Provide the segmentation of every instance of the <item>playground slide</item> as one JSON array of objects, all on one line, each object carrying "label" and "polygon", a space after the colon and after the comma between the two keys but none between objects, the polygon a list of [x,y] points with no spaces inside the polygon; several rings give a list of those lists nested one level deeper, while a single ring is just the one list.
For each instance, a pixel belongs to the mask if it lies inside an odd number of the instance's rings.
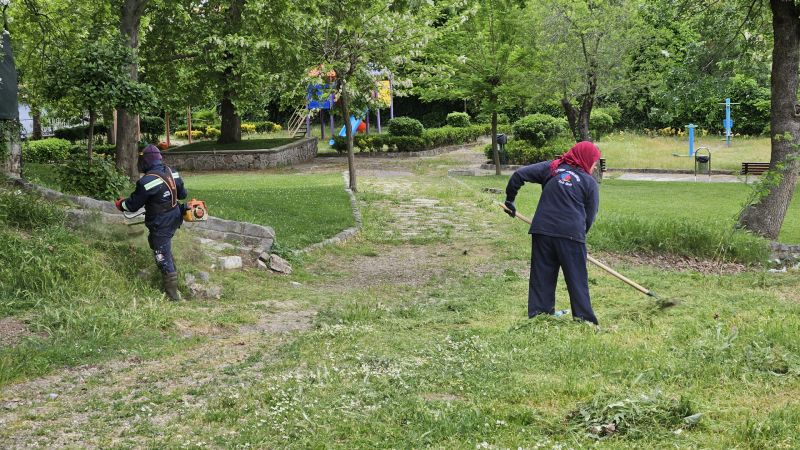
[{"label": "playground slide", "polygon": [[[362,121],[361,119],[357,119],[353,116],[351,116],[350,121],[352,133],[356,133],[357,128],[359,127]],[[343,137],[346,136],[346,131],[344,126],[343,126],[339,134],[339,136]]]}]

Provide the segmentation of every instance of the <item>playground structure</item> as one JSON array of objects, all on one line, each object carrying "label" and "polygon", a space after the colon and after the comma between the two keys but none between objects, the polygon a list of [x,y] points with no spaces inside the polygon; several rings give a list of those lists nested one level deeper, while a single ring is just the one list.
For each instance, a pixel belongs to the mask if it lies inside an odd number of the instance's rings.
[{"label": "playground structure", "polygon": [[[733,135],[732,129],[734,122],[731,116],[731,106],[740,104],[738,103],[732,103],[730,98],[726,98],[724,103],[718,103],[721,105],[725,105],[725,119],[723,119],[723,126],[725,130],[725,136],[726,146],[730,148]],[[686,126],[688,137],[689,146],[688,153],[689,158],[695,156],[695,130],[697,126],[694,124],[689,124]],[[676,153],[675,156],[679,156]]]},{"label": "playground structure", "polygon": [[[302,107],[298,108],[290,119],[287,128],[291,136],[302,136],[311,137],[311,128],[314,115],[319,113],[321,138],[325,138],[326,121],[324,115],[328,111],[329,130],[331,139],[328,143],[333,144],[334,130],[334,111],[337,101],[334,93],[326,95],[336,85],[336,72],[330,71],[324,75],[328,82],[324,84],[312,84],[307,87],[306,104]],[[382,132],[381,115],[381,109],[388,108],[390,119],[394,118],[393,87],[393,78],[391,73],[376,70],[369,73],[376,79],[376,87],[371,93],[372,98],[378,103],[379,107],[375,109],[376,122],[378,133]],[[352,132],[370,134],[370,112],[368,108],[362,117],[351,116],[349,120]],[[309,76],[319,76],[320,72],[316,68],[309,71]],[[347,135],[344,125],[337,135],[341,136]],[[387,77],[381,81],[381,77]]]}]

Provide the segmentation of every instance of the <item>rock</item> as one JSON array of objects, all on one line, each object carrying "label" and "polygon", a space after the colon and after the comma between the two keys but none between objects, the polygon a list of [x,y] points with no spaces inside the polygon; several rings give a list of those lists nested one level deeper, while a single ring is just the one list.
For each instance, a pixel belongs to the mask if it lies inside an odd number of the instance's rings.
[{"label": "rock", "polygon": [[270,254],[267,252],[263,252],[259,254],[258,259],[259,260],[265,262],[269,262],[270,260]]},{"label": "rock", "polygon": [[196,280],[195,276],[190,273],[186,273],[185,276],[185,284],[188,286],[194,284]]},{"label": "rock", "polygon": [[484,187],[486,188],[482,188],[482,192],[485,192],[493,194],[503,194],[505,191],[503,189],[499,188],[494,188]]},{"label": "rock", "polygon": [[287,274],[292,274],[292,269],[288,262],[282,258],[272,253],[269,260],[269,268],[273,271],[280,273]]},{"label": "rock", "polygon": [[294,281],[291,281],[290,284],[295,287],[299,287],[303,285],[302,284],[298,282]]},{"label": "rock", "polygon": [[785,267],[780,268],[782,269],[769,269],[768,272],[771,273],[785,273],[787,272],[787,268]]},{"label": "rock", "polygon": [[49,399],[53,400],[57,399],[59,395],[56,393],[51,393],[48,395]]},{"label": "rock", "polygon": [[266,263],[260,259],[259,258],[256,262],[258,268],[264,270],[268,270],[268,266],[267,263]]},{"label": "rock", "polygon": [[201,271],[197,273],[197,278],[204,282],[208,282],[210,278],[210,276],[208,272]]},{"label": "rock", "polygon": [[195,283],[188,286],[189,293],[192,298],[201,299],[220,299],[222,294],[222,289],[220,286],[208,285],[203,285]]},{"label": "rock", "polygon": [[220,267],[224,270],[233,270],[242,268],[243,266],[242,258],[239,256],[228,256],[224,257],[219,257],[218,260]]}]

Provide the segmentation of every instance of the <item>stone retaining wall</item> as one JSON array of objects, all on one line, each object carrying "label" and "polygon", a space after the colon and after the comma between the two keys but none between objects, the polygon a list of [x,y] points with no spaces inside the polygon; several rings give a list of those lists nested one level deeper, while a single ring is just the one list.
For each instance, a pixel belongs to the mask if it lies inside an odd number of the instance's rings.
[{"label": "stone retaining wall", "polygon": [[[222,219],[209,216],[208,221],[198,222],[185,222],[182,227],[206,238],[234,243],[258,254],[270,252],[275,240],[274,230],[270,227],[249,223]],[[57,191],[30,183],[20,178],[13,180],[15,184],[27,190],[40,192],[44,198],[53,201],[69,201],[81,209],[72,209],[67,212],[68,225],[77,226],[83,225],[96,218],[106,224],[128,224],[143,220],[139,218],[133,220],[125,218],[123,214],[117,210],[113,202],[103,201],[81,196],[68,195]]]},{"label": "stone retaining wall", "polygon": [[770,250],[771,254],[770,258],[772,262],[779,264],[784,264],[791,265],[800,263],[800,245],[788,245],[774,242],[770,244]]},{"label": "stone retaining wall", "polygon": [[273,149],[263,150],[237,150],[215,151],[184,151],[174,150],[163,152],[163,157],[166,164],[178,170],[202,171],[223,170],[251,170],[297,164],[313,159],[317,156],[317,138],[305,138]]},{"label": "stone retaining wall", "polygon": [[[7,153],[5,160],[0,161],[0,172],[7,174],[12,177],[20,177],[21,147],[18,142],[10,142],[5,150]],[[0,152],[1,155],[4,152]]]},{"label": "stone retaining wall", "polygon": [[[354,157],[365,158],[403,158],[426,157],[437,156],[442,154],[464,149],[470,149],[477,145],[485,145],[489,139],[484,138],[480,138],[475,141],[463,144],[440,147],[429,150],[414,152],[358,152],[354,153]],[[317,155],[320,157],[345,157],[346,153],[340,154],[329,154]]]}]

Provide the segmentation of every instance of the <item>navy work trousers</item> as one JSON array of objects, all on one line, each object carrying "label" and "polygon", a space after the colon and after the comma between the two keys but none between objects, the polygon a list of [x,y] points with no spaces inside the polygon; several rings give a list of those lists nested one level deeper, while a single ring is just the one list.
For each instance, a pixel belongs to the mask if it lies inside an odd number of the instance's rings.
[{"label": "navy work trousers", "polygon": [[529,317],[544,313],[552,315],[555,311],[555,293],[559,270],[562,269],[567,285],[573,317],[597,324],[598,322],[591,305],[588,284],[588,274],[586,266],[586,248],[585,243],[564,238],[560,238],[539,234],[532,234],[531,269],[529,283],[528,312]]},{"label": "navy work trousers", "polygon": [[156,264],[163,274],[167,274],[176,272],[174,260],[171,247],[171,242],[172,236],[157,235],[151,232],[148,237],[148,242],[150,247],[153,251]]}]

